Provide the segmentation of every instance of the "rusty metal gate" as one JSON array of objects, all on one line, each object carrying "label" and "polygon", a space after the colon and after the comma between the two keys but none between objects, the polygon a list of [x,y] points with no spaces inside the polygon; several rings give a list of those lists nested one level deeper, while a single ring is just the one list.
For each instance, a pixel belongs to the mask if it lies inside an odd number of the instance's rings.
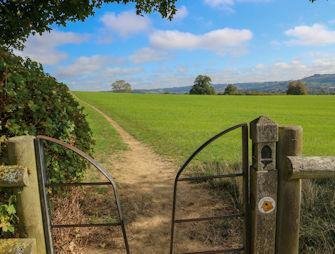
[{"label": "rusty metal gate", "polygon": [[[212,250],[189,252],[186,254],[194,254],[227,253],[249,253],[250,244],[247,236],[249,235],[250,227],[249,209],[250,205],[250,192],[249,179],[250,175],[249,171],[248,150],[248,123],[242,123],[224,130],[211,138],[204,143],[197,149],[196,149],[180,168],[176,175],[174,183],[172,214],[170,248],[170,254],[175,253],[175,226],[176,224],[192,222],[219,220],[242,217],[244,221],[243,234],[243,245],[233,249],[229,249],[225,248]],[[176,218],[176,211],[177,207],[176,203],[177,197],[177,187],[179,182],[184,181],[188,181],[205,180],[223,178],[234,178],[237,177],[243,177],[243,212],[235,214],[225,214],[220,216],[193,218]],[[209,145],[216,140],[224,135],[237,129],[241,129],[242,152],[242,167],[240,172],[229,174],[208,175],[202,176],[197,176],[181,177],[181,174],[193,159],[197,155]]]},{"label": "rusty metal gate", "polygon": [[[100,165],[91,157],[75,147],[62,141],[46,136],[37,136],[35,140],[35,146],[37,162],[38,166],[39,182],[43,220],[44,230],[46,240],[47,254],[53,254],[54,252],[52,236],[51,230],[57,228],[66,228],[89,227],[119,227],[121,228],[126,254],[130,253],[126,232],[125,225],[121,208],[119,196],[117,190],[116,185],[110,173]],[[114,197],[118,215],[118,221],[111,223],[96,223],[74,224],[53,224],[50,215],[48,192],[48,188],[54,188],[64,186],[97,186],[101,185],[109,186],[113,189]],[[81,182],[61,183],[53,184],[55,183],[50,183],[48,177],[44,159],[44,142],[49,142],[57,144],[64,148],[72,151],[87,161],[97,169],[108,181],[103,182]]]}]

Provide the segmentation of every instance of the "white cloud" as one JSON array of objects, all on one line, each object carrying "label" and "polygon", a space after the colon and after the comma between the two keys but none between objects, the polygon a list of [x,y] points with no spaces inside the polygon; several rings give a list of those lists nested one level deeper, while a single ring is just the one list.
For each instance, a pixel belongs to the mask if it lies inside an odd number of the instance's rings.
[{"label": "white cloud", "polygon": [[54,30],[50,32],[46,32],[41,35],[30,36],[25,44],[24,50],[22,51],[15,50],[16,54],[21,56],[28,57],[39,62],[43,64],[47,64],[51,65],[56,64],[63,60],[67,58],[67,54],[57,49],[57,47],[66,44],[78,44],[86,40],[87,40],[88,36],[71,32],[62,32]]},{"label": "white cloud", "polygon": [[134,88],[157,88],[192,85],[195,77],[200,73],[206,73],[211,77],[214,83],[231,83],[250,82],[273,81],[278,81],[298,79],[315,74],[335,73],[335,54],[319,54],[308,55],[306,58],[296,58],[285,61],[275,61],[268,64],[260,63],[253,66],[243,68],[239,67],[228,67],[224,68],[206,67],[211,64],[204,64],[200,66],[197,64],[169,66],[159,65],[155,68],[150,70],[139,67],[119,65],[111,66],[105,66],[83,75],[70,76],[66,81],[70,85],[72,89],[83,90],[108,90],[112,82],[118,79],[123,79],[131,83]]},{"label": "white cloud", "polygon": [[208,5],[213,8],[219,8],[230,12],[234,11],[233,8],[235,4],[240,3],[264,3],[272,1],[270,0],[204,0],[204,3]]},{"label": "white cloud", "polygon": [[108,77],[112,76],[113,78],[115,75],[117,79],[118,77],[117,76],[123,76],[134,75],[132,74],[140,73],[143,69],[140,67],[109,67],[111,68],[107,68],[104,72],[104,74]]},{"label": "white cloud", "polygon": [[144,32],[149,30],[151,26],[151,24],[150,20],[146,17],[140,16],[135,14],[135,13],[128,11],[118,14],[118,15],[114,13],[106,13],[106,14],[102,16],[101,20],[104,25],[104,28],[115,32],[124,37],[126,37],[140,32]]},{"label": "white cloud", "polygon": [[230,7],[234,5],[235,4],[235,0],[205,0],[204,2],[208,5],[214,8],[219,7]]},{"label": "white cloud", "polygon": [[252,31],[244,29],[239,30],[239,29],[224,28],[222,29],[214,30],[204,34],[198,35],[187,32],[182,32],[174,30],[160,30],[156,31],[150,35],[150,41],[151,45],[155,48],[170,50],[171,49],[186,49],[190,50],[197,49],[203,49],[210,50],[216,52],[220,54],[234,54],[241,50],[244,46],[247,41],[251,40],[252,36]]},{"label": "white cloud", "polygon": [[157,61],[163,60],[167,58],[167,53],[162,51],[163,50],[154,49],[148,47],[140,49],[130,56],[130,60],[134,63],[136,64],[148,62]]},{"label": "white cloud", "polygon": [[218,83],[229,83],[252,82],[277,81],[283,81],[299,79],[316,74],[324,74],[335,73],[335,55],[320,56],[310,59],[294,59],[287,61],[278,61],[268,64],[257,64],[253,67],[245,68],[235,68],[215,70],[209,70],[208,72],[211,77],[212,75],[213,82]]},{"label": "white cloud", "polygon": [[135,83],[143,73],[143,67],[125,66],[125,59],[108,56],[96,55],[92,56],[82,56],[78,58],[71,64],[65,67],[59,68],[55,75],[64,82],[70,85],[71,89],[78,90],[109,90],[110,84],[114,81],[120,79],[124,79],[131,83]]},{"label": "white cloud", "polygon": [[331,30],[329,29],[325,26],[321,24],[316,23],[311,26],[307,26],[305,25],[301,26],[297,26],[293,28],[286,31],[285,34],[288,36],[294,38],[290,40],[287,43],[291,45],[307,45],[318,46],[322,45],[335,44],[335,30]]},{"label": "white cloud", "polygon": [[174,19],[180,20],[183,19],[188,16],[188,11],[187,7],[183,5],[184,6],[182,6],[179,8],[177,10],[176,15],[175,13]]},{"label": "white cloud", "polygon": [[65,67],[61,67],[58,72],[58,74],[64,77],[69,77],[79,75],[83,75],[88,74],[92,72],[98,71],[99,69],[103,68],[109,59],[108,57],[99,55],[95,55],[91,56],[82,56],[78,58],[71,64]]}]

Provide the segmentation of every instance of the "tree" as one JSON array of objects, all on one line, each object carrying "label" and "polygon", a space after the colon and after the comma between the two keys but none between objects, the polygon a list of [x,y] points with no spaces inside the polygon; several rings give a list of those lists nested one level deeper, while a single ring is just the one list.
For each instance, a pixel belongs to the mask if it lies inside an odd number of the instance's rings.
[{"label": "tree", "polygon": [[224,93],[226,95],[231,95],[236,94],[238,90],[237,87],[231,84],[230,84],[225,88]]},{"label": "tree", "polygon": [[130,84],[123,80],[119,80],[115,81],[112,85],[112,91],[118,93],[130,93],[132,89]]},{"label": "tree", "polygon": [[203,75],[198,75],[195,80],[193,85],[189,93],[192,94],[203,94],[211,95],[215,94],[215,90],[211,83],[211,79],[209,76]]},{"label": "tree", "polygon": [[74,1],[66,0],[59,1],[51,0],[47,0],[43,1],[39,0],[9,1],[0,1],[0,45],[4,46],[7,48],[12,47],[22,49],[24,44],[24,43],[30,34],[41,34],[46,31],[51,31],[53,24],[65,26],[67,22],[73,22],[78,20],[83,21],[89,16],[94,14],[94,10],[101,7],[105,3],[121,3],[125,4],[132,3],[136,3],[136,13],[140,15],[154,11],[158,11],[162,16],[164,18],[172,19],[174,14],[176,13],[175,0],[78,0]]},{"label": "tree", "polygon": [[289,82],[288,88],[286,93],[289,95],[306,95],[307,93],[307,89],[304,82],[300,81],[293,81]]}]

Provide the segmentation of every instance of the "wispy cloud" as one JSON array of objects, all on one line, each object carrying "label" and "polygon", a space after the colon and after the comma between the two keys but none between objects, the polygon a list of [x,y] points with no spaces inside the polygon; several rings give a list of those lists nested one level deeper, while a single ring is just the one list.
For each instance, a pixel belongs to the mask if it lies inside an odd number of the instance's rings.
[{"label": "wispy cloud", "polygon": [[176,13],[174,17],[175,20],[181,20],[187,17],[188,15],[188,11],[187,7],[183,5],[184,6],[181,6],[178,8]]},{"label": "wispy cloud", "polygon": [[134,12],[128,11],[118,14],[118,15],[114,13],[106,13],[106,14],[102,16],[101,20],[104,26],[104,29],[115,32],[116,33],[123,37],[125,37],[133,35],[138,33],[147,31],[149,30],[151,26],[151,22],[149,18],[137,15]]},{"label": "wispy cloud", "polygon": [[162,51],[163,50],[159,50],[148,47],[137,50],[134,54],[133,53],[130,57],[130,59],[133,63],[138,64],[148,62],[158,61],[166,59],[168,57],[167,53]]},{"label": "wispy cloud", "polygon": [[299,26],[294,27],[286,31],[285,32],[286,35],[292,38],[291,40],[287,41],[287,44],[292,45],[302,45],[319,46],[324,45],[335,44],[335,30],[330,29],[324,25],[316,23],[310,26],[305,25]]},{"label": "wispy cloud", "polygon": [[95,55],[91,56],[82,56],[78,58],[71,64],[70,65],[61,67],[58,71],[58,75],[62,76],[63,77],[71,77],[79,75],[86,75],[99,70],[105,65],[107,64],[110,59],[110,58],[105,56],[99,55]]},{"label": "wispy cloud", "polygon": [[14,52],[18,55],[31,58],[43,64],[52,65],[56,64],[63,60],[67,58],[67,54],[64,52],[58,49],[59,46],[67,44],[78,44],[83,42],[87,40],[89,36],[86,34],[81,34],[70,32],[63,32],[54,30],[50,32],[46,32],[41,35],[30,36],[25,44],[24,50],[22,51],[15,50]]},{"label": "wispy cloud", "polygon": [[204,0],[204,3],[213,8],[218,8],[226,11],[233,12],[234,10],[233,6],[234,7],[237,3],[263,3],[270,2],[273,0]]},{"label": "wispy cloud", "polygon": [[83,56],[79,57],[69,65],[60,67],[56,71],[56,76],[64,81],[69,84],[72,89],[97,90],[108,89],[109,85],[113,82],[118,79],[125,79],[128,81],[133,81],[137,74],[141,74],[143,69],[142,67],[138,66],[130,66],[126,59],[112,56],[98,55],[92,55],[90,56]]}]

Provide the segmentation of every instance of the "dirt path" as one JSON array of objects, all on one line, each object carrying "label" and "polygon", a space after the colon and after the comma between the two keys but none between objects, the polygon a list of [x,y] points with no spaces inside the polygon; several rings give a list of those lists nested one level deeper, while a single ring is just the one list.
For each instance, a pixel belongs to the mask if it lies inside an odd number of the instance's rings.
[{"label": "dirt path", "polygon": [[[128,150],[122,153],[118,159],[112,158],[110,161],[113,175],[119,186],[119,191],[121,195],[121,200],[127,223],[127,232],[131,249],[131,253],[151,254],[169,253],[171,215],[173,183],[178,166],[170,160],[162,157],[157,154],[149,147],[140,142],[127,132],[116,122],[96,107],[89,105],[103,116],[115,129],[119,134],[124,142],[129,146]],[[180,187],[180,191],[185,194],[178,200],[186,205],[177,214],[178,217],[192,217],[208,215],[207,211],[219,206],[216,200],[199,186],[188,184],[184,184]],[[187,239],[183,233],[183,246],[181,250],[186,251],[191,251],[199,248],[204,245],[203,242]],[[98,253],[96,249],[90,253]],[[110,252],[100,252],[102,253],[111,253]]]}]

